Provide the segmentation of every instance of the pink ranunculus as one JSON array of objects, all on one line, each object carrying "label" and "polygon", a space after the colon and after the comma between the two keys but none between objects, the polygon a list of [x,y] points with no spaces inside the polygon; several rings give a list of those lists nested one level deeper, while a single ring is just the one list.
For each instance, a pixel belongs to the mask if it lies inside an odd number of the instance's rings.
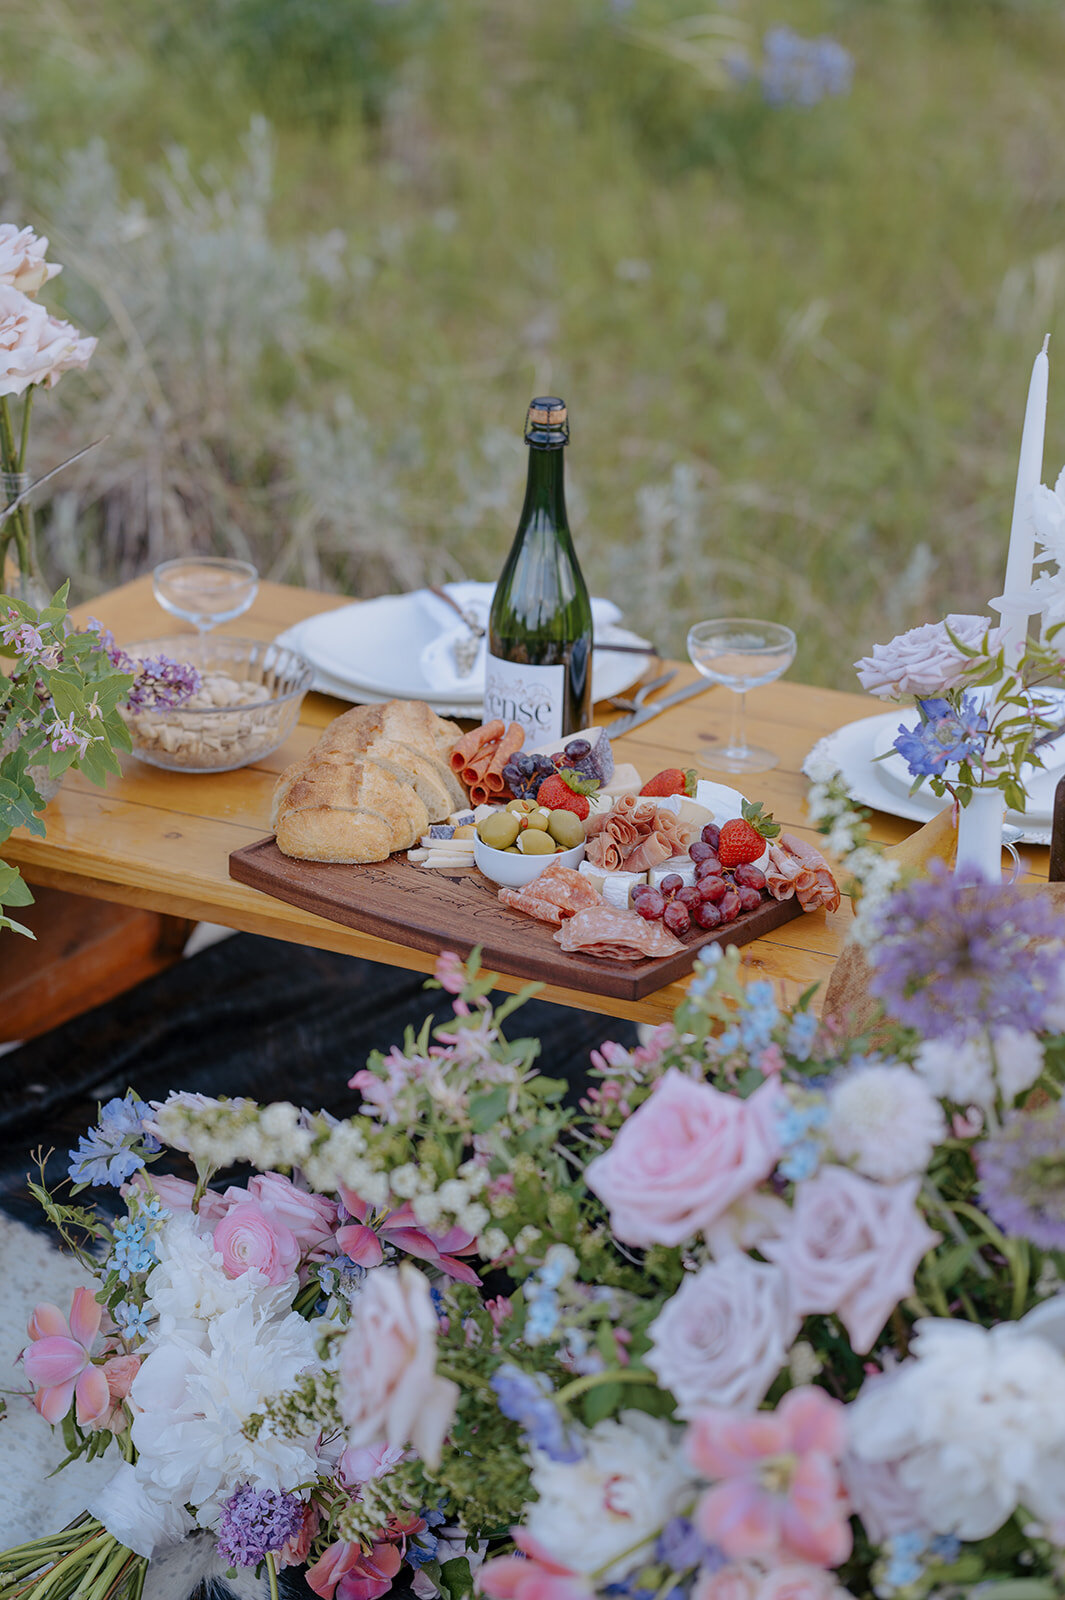
[{"label": "pink ranunculus", "polygon": [[757,1590],[762,1574],[749,1563],[720,1568],[715,1572],[701,1571],[693,1588],[691,1600],[756,1600]]},{"label": "pink ranunculus", "polygon": [[300,1256],[299,1246],[291,1231],[283,1224],[273,1220],[256,1202],[248,1201],[232,1207],[215,1227],[213,1238],[214,1248],[222,1257],[223,1270],[228,1278],[233,1279],[252,1269],[258,1269],[273,1286],[284,1282],[296,1271]]},{"label": "pink ranunculus", "polygon": [[297,1241],[302,1253],[307,1254],[332,1242],[337,1216],[337,1204],[320,1195],[300,1189],[286,1177],[276,1172],[266,1172],[252,1177],[248,1183],[248,1193],[270,1219],[287,1227]]},{"label": "pink ranunculus", "polygon": [[73,326],[51,316],[43,307],[16,288],[0,283],[0,396],[17,396],[33,385],[44,384],[51,388],[65,370],[86,366],[97,341],[81,337]]},{"label": "pink ranunculus", "polygon": [[388,1243],[459,1281],[477,1286],[482,1282],[471,1266],[458,1258],[476,1254],[476,1237],[457,1226],[442,1234],[429,1232],[418,1224],[409,1202],[390,1211],[385,1220],[373,1228],[368,1221],[373,1209],[353,1191],[339,1184],[339,1191],[345,1209],[355,1221],[340,1228],[336,1236],[338,1247],[354,1261],[369,1268],[379,1265],[384,1259],[383,1243]]},{"label": "pink ranunculus", "polygon": [[111,1409],[111,1396],[105,1371],[91,1363],[91,1350],[99,1331],[103,1312],[90,1290],[80,1287],[75,1290],[69,1320],[51,1303],[40,1303],[32,1314],[28,1330],[32,1342],[22,1353],[24,1369],[37,1390],[33,1402],[40,1415],[53,1426],[63,1420],[74,1401],[76,1420],[81,1427],[93,1428]]},{"label": "pink ranunculus", "polygon": [[37,237],[31,227],[19,228],[16,224],[7,223],[0,225],[0,285],[11,287],[33,299],[45,283],[62,271],[61,266],[44,260],[49,243],[46,237]]},{"label": "pink ranunculus", "polygon": [[914,1272],[921,1259],[939,1240],[915,1207],[921,1179],[917,1177],[893,1184],[876,1183],[842,1167],[830,1166],[798,1185],[790,1228],[782,1238],[763,1242],[761,1253],[779,1264],[787,1276],[796,1310],[800,1313],[838,1313],[858,1354],[868,1353],[898,1301],[914,1290]]},{"label": "pink ranunculus", "polygon": [[348,1487],[355,1488],[366,1482],[388,1476],[407,1456],[405,1449],[388,1446],[382,1442],[375,1445],[356,1449],[349,1447],[344,1451],[338,1464],[339,1476]]},{"label": "pink ranunculus", "polygon": [[665,1303],[649,1330],[652,1346],[645,1361],[678,1402],[677,1415],[688,1420],[706,1405],[755,1409],[785,1362],[800,1321],[790,1305],[787,1281],[779,1267],[754,1262],[745,1254],[737,1252],[684,1277],[676,1294]]},{"label": "pink ranunculus", "polygon": [[320,1513],[314,1502],[309,1502],[304,1506],[301,1526],[297,1533],[289,1538],[277,1553],[277,1564],[279,1568],[299,1565],[305,1562],[320,1526]]},{"label": "pink ranunculus", "polygon": [[595,1588],[586,1576],[559,1563],[523,1529],[514,1527],[511,1531],[514,1542],[521,1554],[498,1557],[486,1562],[479,1570],[476,1580],[477,1589],[491,1600],[591,1600]]},{"label": "pink ranunculus", "polygon": [[641,1246],[659,1243],[675,1246],[710,1226],[740,1197],[747,1194],[770,1174],[780,1153],[772,1114],[779,1092],[774,1081],[766,1082],[745,1101],[670,1068],[650,1096],[621,1127],[608,1150],[589,1164],[585,1174],[588,1185],[608,1208],[614,1233],[624,1243]]},{"label": "pink ranunculus", "polygon": [[353,1308],[352,1320],[339,1352],[339,1406],[352,1448],[376,1444],[384,1438],[393,1448],[410,1444],[431,1468],[435,1468],[460,1395],[456,1385],[436,1374],[437,1317],[432,1303],[429,1282],[420,1271],[405,1261],[398,1269],[379,1268],[369,1274]]},{"label": "pink ranunculus", "polygon": [[775,1412],[745,1413],[714,1408],[705,1410],[694,1419],[685,1441],[692,1465],[712,1483],[696,1507],[695,1522],[704,1537],[732,1560],[784,1561],[792,1559],[824,1567],[837,1565],[848,1557],[852,1544],[847,1504],[837,1467],[845,1445],[845,1408],[818,1388],[800,1387],[787,1392]]}]

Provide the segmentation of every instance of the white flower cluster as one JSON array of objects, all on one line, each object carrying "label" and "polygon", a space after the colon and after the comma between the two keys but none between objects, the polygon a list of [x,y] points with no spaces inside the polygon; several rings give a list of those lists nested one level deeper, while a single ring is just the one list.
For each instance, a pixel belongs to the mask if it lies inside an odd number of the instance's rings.
[{"label": "white flower cluster", "polygon": [[408,1163],[391,1171],[388,1180],[392,1191],[398,1198],[409,1200],[416,1220],[424,1227],[435,1227],[447,1222],[459,1227],[476,1237],[480,1236],[490,1220],[490,1212],[479,1198],[488,1181],[488,1170],[473,1161],[467,1161],[460,1166],[457,1177],[444,1180],[439,1186],[430,1166]]},{"label": "white flower cluster", "polygon": [[851,933],[860,944],[870,943],[877,910],[897,885],[900,875],[900,865],[868,842],[868,827],[859,808],[846,790],[841,776],[832,763],[815,757],[807,763],[807,772],[813,779],[807,797],[807,808],[812,821],[823,833],[826,849],[838,859],[860,891],[860,908]]},{"label": "white flower cluster", "polygon": [[967,1040],[929,1039],[921,1042],[914,1060],[914,1067],[935,1094],[962,1106],[976,1106],[985,1111],[994,1107],[998,1094],[1008,1104],[1037,1081],[1043,1069],[1044,1058],[1043,1045],[1034,1033],[1007,1027],[974,1036]]}]

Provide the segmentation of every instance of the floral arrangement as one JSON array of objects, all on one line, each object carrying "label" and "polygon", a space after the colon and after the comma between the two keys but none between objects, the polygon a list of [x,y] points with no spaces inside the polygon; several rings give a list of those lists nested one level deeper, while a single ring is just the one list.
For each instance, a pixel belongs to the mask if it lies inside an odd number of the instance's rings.
[{"label": "floral arrangement", "polygon": [[[766,982],[743,983],[738,951],[709,951],[674,1018],[634,1051],[604,1043],[578,1096],[537,1066],[538,1043],[504,1032],[523,995],[491,1008],[492,976],[444,955],[436,970],[453,1015],[371,1058],[352,1080],[361,1110],[342,1119],[296,1106],[178,1094],[148,1106],[131,1093],[106,1105],[69,1160],[73,1195],[33,1190],[97,1283],[64,1311],[38,1306],[23,1361],[38,1412],[63,1429],[70,1455],[115,1455],[115,1472],[72,1530],[0,1555],[0,1600],[44,1600],[59,1580],[83,1600],[138,1593],[147,1563],[198,1529],[214,1539],[220,1559],[268,1574],[298,1562],[321,1600],[382,1600],[403,1569],[420,1600],[479,1592],[495,1600],[960,1600],[1055,1600],[1065,1582],[1065,1196],[1061,1092],[1065,1062],[1065,922],[1044,901],[970,875],[877,883],[861,821],[826,777],[818,793],[824,829],[849,841],[880,1013],[873,1034],[852,1039],[802,1001],[785,1008]],[[87,1185],[119,1190],[119,1217],[78,1201]],[[163,1158],[191,1160],[187,1177],[162,1171]]]},{"label": "floral arrangement", "polygon": [[[0,223],[0,472],[5,477],[6,507],[0,507],[0,578],[12,546],[19,572],[25,578],[36,577],[29,509],[21,493],[9,498],[17,480],[25,473],[30,420],[36,389],[53,387],[66,371],[86,368],[98,341],[81,335],[72,325],[53,316],[36,299],[40,290],[63,269],[45,259],[49,240],[37,236],[31,228]],[[22,398],[22,418],[16,419],[12,411],[12,401]]]},{"label": "floral arrangement", "polygon": [[[914,695],[920,720],[914,726],[900,725],[893,747],[903,757],[914,780],[911,793],[926,781],[937,797],[949,793],[961,807],[969,804],[974,789],[1001,789],[1009,806],[1020,812],[1025,808],[1024,768],[1043,765],[1038,750],[1061,733],[1060,702],[1040,692],[1041,686],[1063,679],[1065,659],[1053,642],[1063,623],[1048,628],[1043,642],[1030,642],[1015,667],[1007,669],[1001,634],[986,617],[953,615],[940,622],[916,627],[880,646],[854,665],[865,690],[885,700]],[[1065,502],[1059,507],[1065,523]]]},{"label": "floral arrangement", "polygon": [[[46,829],[39,815],[47,802],[40,788],[74,766],[99,785],[120,769],[116,752],[132,748],[121,713],[124,706],[138,711],[154,705],[162,709],[182,704],[200,686],[197,669],[162,657],[136,661],[116,646],[110,633],[94,622],[84,629],[73,628],[67,609],[65,585],[41,612],[17,597],[0,596],[0,649],[9,658],[4,675],[0,673],[0,846],[20,824],[42,837]],[[0,860],[0,931],[30,932],[2,909],[32,904],[32,895],[15,867]]]}]

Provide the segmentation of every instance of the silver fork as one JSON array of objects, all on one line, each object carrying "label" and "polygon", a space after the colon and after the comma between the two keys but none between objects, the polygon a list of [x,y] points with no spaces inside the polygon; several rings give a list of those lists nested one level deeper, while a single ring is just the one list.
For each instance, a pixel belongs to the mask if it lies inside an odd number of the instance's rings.
[{"label": "silver fork", "polygon": [[631,698],[613,697],[607,702],[613,707],[625,712],[635,713],[641,709],[648,695],[669,683],[676,675],[677,669],[673,668],[647,683],[642,685]]}]

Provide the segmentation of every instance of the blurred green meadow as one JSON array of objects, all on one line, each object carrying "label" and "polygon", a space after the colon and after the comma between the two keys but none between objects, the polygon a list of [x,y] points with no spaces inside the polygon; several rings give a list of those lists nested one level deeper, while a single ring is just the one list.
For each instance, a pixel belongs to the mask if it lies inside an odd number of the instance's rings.
[{"label": "blurred green meadow", "polygon": [[[1065,9],[1055,0],[745,0],[700,11],[693,0],[180,0],[5,0],[0,12],[0,219],[33,222],[66,268],[45,299],[101,339],[93,364],[38,403],[32,441],[35,474],[103,433],[107,441],[50,485],[39,513],[47,572],[81,599],[187,549],[250,555],[269,577],[367,595],[461,575],[494,577],[513,535],[525,473],[520,428],[532,393],[561,392],[571,408],[570,512],[590,587],[618,599],[629,621],[678,654],[691,621],[728,612],[786,620],[800,635],[795,676],[850,689],[854,657],[902,627],[982,605],[1001,589],[1028,372],[1045,332],[1053,334],[1045,477],[1054,480],[1065,453]],[[833,39],[853,57],[852,88],[805,105],[767,101],[762,74],[767,29]]]}]

